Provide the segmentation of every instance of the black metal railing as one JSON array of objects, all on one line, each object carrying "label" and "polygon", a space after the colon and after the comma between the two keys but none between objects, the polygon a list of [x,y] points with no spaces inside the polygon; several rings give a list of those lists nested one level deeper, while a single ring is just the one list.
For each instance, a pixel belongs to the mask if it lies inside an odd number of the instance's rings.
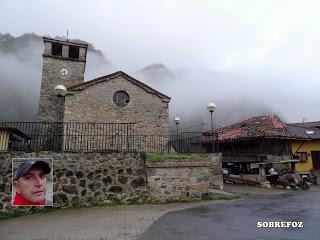
[{"label": "black metal railing", "polygon": [[141,151],[153,153],[196,153],[211,152],[210,145],[207,141],[209,139],[200,132],[183,132],[178,135],[139,135],[134,132],[135,123],[104,123],[54,122],[47,123],[41,122],[7,122],[5,123],[0,123],[0,151],[34,151],[77,152],[97,152],[114,150],[137,151]]},{"label": "black metal railing", "polygon": [[184,132],[178,135],[138,135],[132,136],[135,142],[134,147],[136,150],[141,151],[153,153],[199,153],[206,152],[206,148],[202,144],[204,137],[201,132]]},{"label": "black metal railing", "polygon": [[105,150],[119,150],[129,146],[127,142],[129,138],[129,136],[134,135],[134,123],[96,123],[60,122],[5,122],[0,124],[0,151],[64,151]]}]

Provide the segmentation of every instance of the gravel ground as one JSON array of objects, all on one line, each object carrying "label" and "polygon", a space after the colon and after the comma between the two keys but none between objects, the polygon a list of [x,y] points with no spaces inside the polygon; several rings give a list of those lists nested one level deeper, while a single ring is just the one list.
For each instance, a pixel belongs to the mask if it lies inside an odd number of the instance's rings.
[{"label": "gravel ground", "polygon": [[271,189],[258,187],[245,185],[228,184],[224,184],[224,190],[227,192],[238,194],[240,193],[251,194],[278,194],[288,192],[292,191],[290,190],[283,189],[279,189],[272,187]]}]

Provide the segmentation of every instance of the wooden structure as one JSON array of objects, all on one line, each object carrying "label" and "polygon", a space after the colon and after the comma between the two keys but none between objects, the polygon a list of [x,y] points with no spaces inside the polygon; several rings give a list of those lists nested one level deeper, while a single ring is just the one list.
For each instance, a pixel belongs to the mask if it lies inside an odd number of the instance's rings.
[{"label": "wooden structure", "polygon": [[[213,130],[218,136],[216,140],[219,145],[219,150],[222,154],[223,167],[228,169],[232,174],[259,174],[261,180],[265,179],[265,170],[271,168],[273,163],[283,163],[292,161],[293,157],[291,145],[292,141],[300,140],[303,141],[310,141],[307,137],[295,135],[294,133],[288,131],[286,124],[281,121],[276,115],[272,115],[268,116],[261,116],[253,117],[241,122]],[[202,144],[205,149],[212,144],[212,130],[209,131],[204,133],[206,137],[204,142]]]},{"label": "wooden structure", "polygon": [[[20,150],[22,149],[19,148],[27,148],[28,144],[28,142],[31,138],[27,135],[18,129],[14,128],[2,123],[0,123],[0,152],[5,152],[19,149]],[[23,150],[27,150],[28,149],[23,149]]]}]

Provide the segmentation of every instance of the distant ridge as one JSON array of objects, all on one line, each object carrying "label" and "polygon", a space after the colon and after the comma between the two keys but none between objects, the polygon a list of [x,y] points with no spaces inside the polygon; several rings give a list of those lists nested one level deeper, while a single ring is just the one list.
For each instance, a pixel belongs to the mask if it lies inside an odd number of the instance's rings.
[{"label": "distant ridge", "polygon": [[156,64],[149,65],[140,70],[139,72],[145,74],[147,77],[159,79],[162,78],[174,78],[174,75],[164,64],[160,63],[156,63]]}]

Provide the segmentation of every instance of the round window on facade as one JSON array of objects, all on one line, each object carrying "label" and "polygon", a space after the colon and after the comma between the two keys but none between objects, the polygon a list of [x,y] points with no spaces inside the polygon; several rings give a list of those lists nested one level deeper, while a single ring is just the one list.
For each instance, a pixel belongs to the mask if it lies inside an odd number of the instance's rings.
[{"label": "round window on facade", "polygon": [[128,104],[130,100],[130,98],[128,94],[124,91],[119,91],[115,92],[115,93],[113,97],[113,100],[116,105],[117,106],[121,108],[122,108],[128,105]]}]

